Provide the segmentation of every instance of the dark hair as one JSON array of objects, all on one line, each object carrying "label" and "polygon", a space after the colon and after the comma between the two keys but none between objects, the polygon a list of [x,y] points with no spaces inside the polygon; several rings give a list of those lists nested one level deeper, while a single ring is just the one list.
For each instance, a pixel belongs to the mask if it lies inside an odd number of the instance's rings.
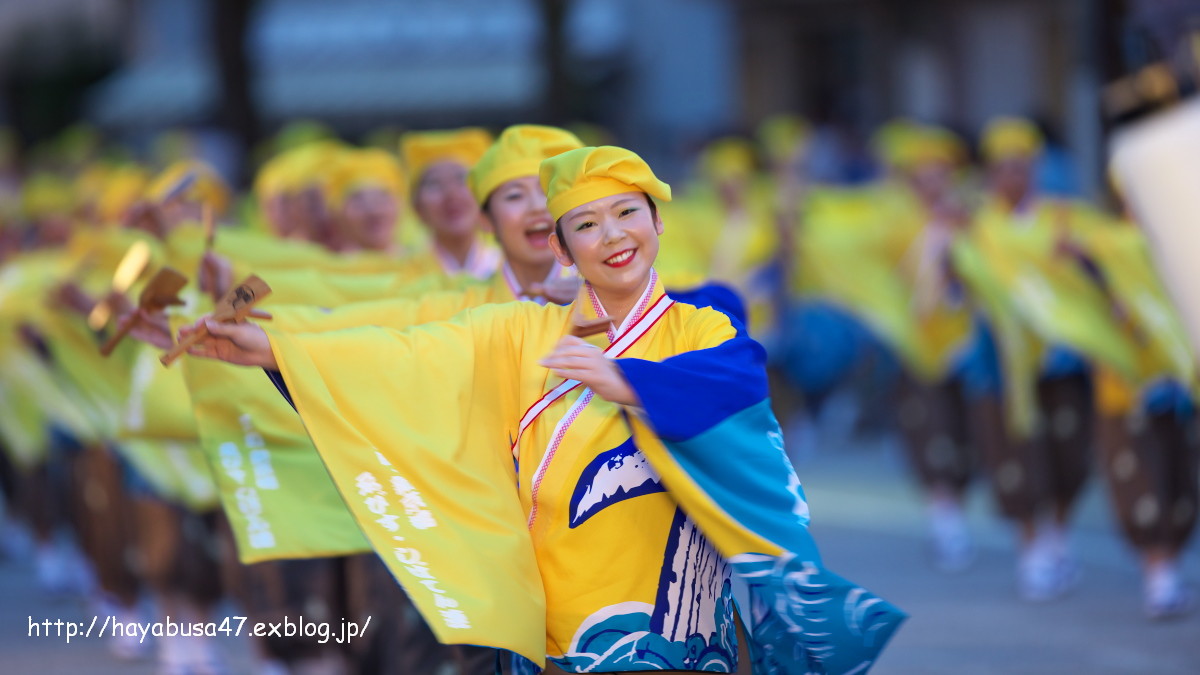
[{"label": "dark hair", "polygon": [[[555,234],[558,240],[569,255],[571,255],[569,248],[562,233],[561,217],[555,221]],[[643,193],[648,205],[652,221],[657,219],[657,206],[652,197],[647,193]]]}]

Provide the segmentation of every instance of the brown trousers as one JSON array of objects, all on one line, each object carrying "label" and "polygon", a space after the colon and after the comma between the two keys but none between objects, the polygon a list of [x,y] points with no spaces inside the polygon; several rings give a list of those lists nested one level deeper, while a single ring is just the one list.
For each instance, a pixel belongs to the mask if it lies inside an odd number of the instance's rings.
[{"label": "brown trousers", "polygon": [[133,500],[141,576],[155,592],[178,594],[200,607],[213,607],[223,594],[219,565],[217,533],[218,513],[196,513],[152,496],[136,496]]},{"label": "brown trousers", "polygon": [[[334,558],[270,561],[238,566],[233,595],[248,617],[248,622],[278,624],[287,619],[295,623],[302,617],[309,623],[326,622],[336,626],[347,616],[343,601],[344,591],[341,581],[342,559]],[[313,637],[298,635],[269,635],[261,638],[261,646],[269,657],[290,665],[309,660],[325,658],[347,649],[330,640],[323,644]]]},{"label": "brown trousers", "polygon": [[98,443],[83,446],[79,452],[69,455],[72,517],[82,550],[94,566],[99,587],[127,606],[136,603],[140,584],[135,570],[136,546],[132,503],[125,489],[123,472],[120,462],[112,450]]},{"label": "brown trousers", "polygon": [[1162,548],[1177,554],[1187,542],[1197,522],[1198,476],[1200,469],[1200,447],[1193,421],[1177,417],[1173,414],[1147,415],[1136,414],[1125,418],[1103,417],[1098,421],[1098,443],[1101,459],[1101,467],[1121,529],[1131,544],[1138,549]]},{"label": "brown trousers", "polygon": [[974,461],[969,440],[966,407],[959,383],[955,380],[928,385],[906,377],[898,384],[896,417],[903,442],[913,469],[924,489],[941,488],[960,496],[965,491],[974,470]]},{"label": "brown trousers", "polygon": [[1089,469],[1092,425],[1091,391],[1086,377],[1081,374],[1041,380],[1037,385],[1037,399],[1042,421],[1038,430],[1028,439],[1015,439],[1008,430],[1002,405],[998,397],[986,397],[971,404],[971,422],[977,436],[991,481],[994,497],[1001,512],[1005,517],[1016,520],[1029,520],[1049,510],[1068,513],[1086,481]]}]

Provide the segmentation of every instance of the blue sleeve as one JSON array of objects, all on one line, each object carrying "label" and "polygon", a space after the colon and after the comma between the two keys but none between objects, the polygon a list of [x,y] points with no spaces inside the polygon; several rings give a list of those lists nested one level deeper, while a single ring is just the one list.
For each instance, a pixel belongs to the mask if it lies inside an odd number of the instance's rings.
[{"label": "blue sleeve", "polygon": [[730,287],[724,284],[714,282],[710,282],[688,290],[668,290],[668,295],[674,300],[698,307],[708,307],[723,313],[737,324],[746,324],[747,316],[744,302],[738,293]]},{"label": "blue sleeve", "polygon": [[768,398],[768,387],[765,369],[765,349],[739,329],[738,335],[718,346],[683,353],[658,362],[630,358],[614,360],[640,399],[650,425],[661,438],[668,441],[683,441],[694,437],[720,424],[723,420]]}]

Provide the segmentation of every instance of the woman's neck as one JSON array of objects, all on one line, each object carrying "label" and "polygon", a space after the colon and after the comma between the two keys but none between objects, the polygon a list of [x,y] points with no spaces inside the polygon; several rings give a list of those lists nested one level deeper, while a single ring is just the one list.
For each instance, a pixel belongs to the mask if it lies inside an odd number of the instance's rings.
[{"label": "woman's neck", "polygon": [[592,289],[607,315],[611,321],[614,329],[619,329],[625,321],[645,292],[651,280],[649,276],[642,285],[641,283],[635,292],[615,294],[606,292],[593,286]]},{"label": "woman's neck", "polygon": [[552,260],[545,263],[529,264],[520,264],[509,260],[509,266],[520,289],[529,289],[537,284],[542,284],[548,278],[556,263]]},{"label": "woman's neck", "polygon": [[476,240],[474,231],[469,234],[450,237],[435,237],[435,246],[441,251],[455,261],[458,266],[462,267],[466,265]]}]

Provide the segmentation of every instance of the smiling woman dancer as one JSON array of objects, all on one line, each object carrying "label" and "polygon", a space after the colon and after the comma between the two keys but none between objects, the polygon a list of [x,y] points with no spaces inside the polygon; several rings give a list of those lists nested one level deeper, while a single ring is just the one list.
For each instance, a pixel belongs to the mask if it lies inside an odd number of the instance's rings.
[{"label": "smiling woman dancer", "polygon": [[[752,602],[744,609],[756,661],[770,672],[863,672],[872,662],[904,616],[892,606],[824,569],[807,529],[807,507],[768,403],[762,348],[724,314],[671,300],[652,269],[664,225],[649,204],[670,198],[670,190],[635,153],[608,146],[573,150],[543,161],[539,173],[557,229],[549,241],[560,264],[575,265],[585,282],[572,306],[507,303],[471,309],[447,321],[398,330],[363,328],[319,334],[289,334],[249,324],[208,326],[213,334],[193,354],[280,370],[306,427],[361,527],[442,642],[497,646],[550,666],[549,672],[736,671],[738,656],[730,573],[747,581]],[[603,317],[611,321],[607,332],[585,339],[569,335],[573,326]]]}]

